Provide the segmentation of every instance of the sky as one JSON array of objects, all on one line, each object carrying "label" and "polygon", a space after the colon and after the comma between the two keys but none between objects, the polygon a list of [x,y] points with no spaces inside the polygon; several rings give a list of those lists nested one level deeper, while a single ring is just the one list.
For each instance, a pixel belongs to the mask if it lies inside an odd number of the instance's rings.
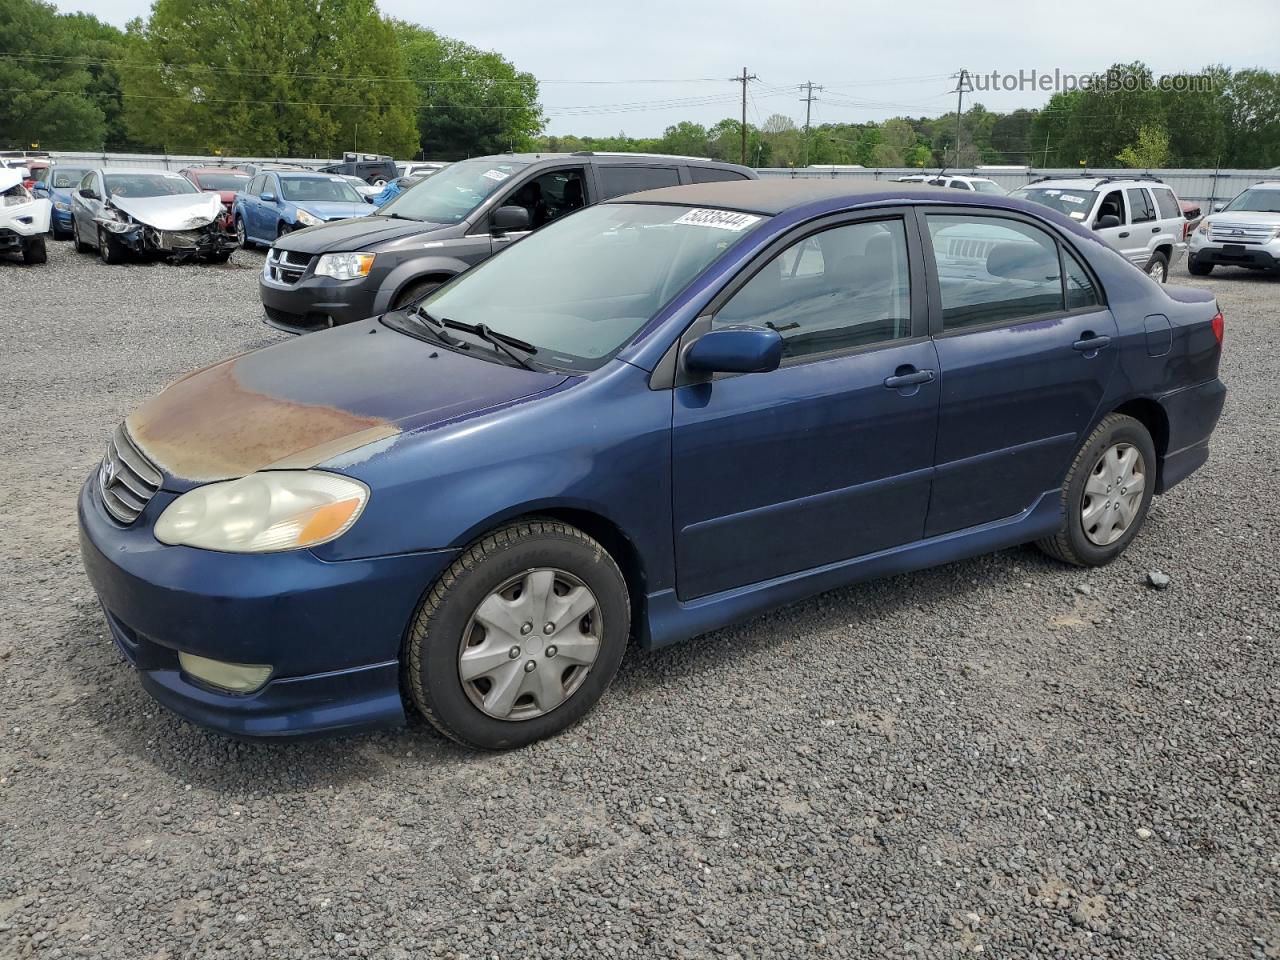
[{"label": "sky", "polygon": [[[1080,0],[1051,6],[1026,0],[983,0],[975,5],[929,0],[786,3],[775,0],[644,0],[640,2],[543,0],[539,3],[504,0],[424,4],[417,0],[378,0],[383,13],[419,23],[483,49],[495,50],[539,79],[548,134],[659,136],[667,126],[687,119],[707,125],[740,113],[741,86],[728,79],[746,69],[759,78],[748,83],[748,122],[759,125],[771,114],[783,113],[802,125],[805,109],[798,86],[808,81],[823,87],[812,106],[813,122],[865,122],[900,115],[933,116],[956,109],[955,73],[963,68],[974,74],[1089,74],[1116,62],[1145,61],[1157,75],[1197,70],[1212,63],[1280,71],[1280,2],[1276,0],[1167,0],[1157,5]],[[119,26],[149,11],[149,0],[54,0],[61,11],[85,11]],[[1034,89],[968,93],[965,99],[999,111],[1043,105],[1050,93]]]}]

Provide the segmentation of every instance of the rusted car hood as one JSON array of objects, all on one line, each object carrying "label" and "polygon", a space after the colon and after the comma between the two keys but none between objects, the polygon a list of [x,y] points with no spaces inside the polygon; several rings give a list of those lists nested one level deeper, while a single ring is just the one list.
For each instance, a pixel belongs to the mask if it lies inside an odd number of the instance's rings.
[{"label": "rusted car hood", "polygon": [[142,223],[161,231],[177,231],[195,229],[206,225],[223,214],[223,207],[219,195],[211,193],[199,193],[152,197],[135,197],[113,196],[110,201],[111,205]]},{"label": "rusted car hood", "polygon": [[540,393],[564,382],[567,377],[492,363],[416,340],[370,320],[309,335],[236,357],[187,375],[135,410],[126,420],[131,437],[166,474],[165,487],[180,491],[199,483],[237,478],[264,468],[303,469],[411,429],[460,418]]}]

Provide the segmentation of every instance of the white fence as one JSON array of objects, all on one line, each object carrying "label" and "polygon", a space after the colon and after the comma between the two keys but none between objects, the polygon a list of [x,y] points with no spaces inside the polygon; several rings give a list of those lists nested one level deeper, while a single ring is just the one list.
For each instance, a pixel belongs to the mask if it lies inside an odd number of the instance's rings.
[{"label": "white fence", "polygon": [[[957,175],[984,177],[995,181],[1006,190],[1011,190],[1045,176],[1065,177],[1096,176],[1131,177],[1135,175],[1147,175],[1157,177],[1172,187],[1179,198],[1207,205],[1228,200],[1246,187],[1263,180],[1280,180],[1280,170],[1212,169],[1164,169],[1142,170],[1118,168],[1070,168],[1022,169],[958,168],[945,171]],[[763,177],[786,177],[799,179],[828,178],[892,180],[902,176],[937,172],[936,168],[857,168],[836,166],[831,167],[783,168],[765,168],[757,171]]]},{"label": "white fence", "polygon": [[184,155],[166,155],[87,152],[50,152],[50,156],[61,164],[88,167],[105,166],[151,168],[176,171],[189,167],[218,166],[235,166],[241,163],[259,163],[266,162],[287,164],[316,169],[326,166],[343,162],[341,158],[239,157]]}]

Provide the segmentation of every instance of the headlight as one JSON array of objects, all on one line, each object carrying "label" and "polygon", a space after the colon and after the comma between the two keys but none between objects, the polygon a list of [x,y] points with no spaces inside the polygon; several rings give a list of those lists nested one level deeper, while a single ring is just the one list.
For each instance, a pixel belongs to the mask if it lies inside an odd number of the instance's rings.
[{"label": "headlight", "polygon": [[336,253],[322,255],[315,268],[315,275],[326,276],[341,280],[353,279],[368,276],[376,255],[369,253]]},{"label": "headlight", "polygon": [[1205,236],[1209,235],[1211,227],[1207,218],[1201,221],[1197,227],[1195,232]]},{"label": "headlight", "polygon": [[69,202],[59,201],[55,201],[53,206],[57,209],[61,211],[69,211],[71,208]]},{"label": "headlight", "polygon": [[319,545],[339,537],[353,525],[369,499],[368,487],[356,480],[323,471],[265,471],[236,480],[203,485],[180,496],[163,511],[154,528],[154,536],[163,543],[239,553],[255,553],[291,550]]},{"label": "headlight", "polygon": [[325,221],[311,214],[304,210],[298,210],[296,217],[297,221],[305,225],[310,226],[319,225]]}]

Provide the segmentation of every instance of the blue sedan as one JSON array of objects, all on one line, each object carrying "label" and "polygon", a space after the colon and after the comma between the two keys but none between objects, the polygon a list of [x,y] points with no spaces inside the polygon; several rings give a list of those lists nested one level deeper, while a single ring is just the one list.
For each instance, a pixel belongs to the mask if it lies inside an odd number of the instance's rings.
[{"label": "blue sedan", "polygon": [[185,377],[129,415],[78,499],[83,560],[117,644],[154,698],[190,720],[238,736],[277,737],[401,724],[407,702],[446,735],[478,748],[513,748],[559,732],[584,715],[605,692],[631,640],[657,648],[838,586],[1031,542],[1068,565],[1106,565],[1138,535],[1151,503],[1203,465],[1226,392],[1218,377],[1224,320],[1210,293],[1155,283],[1092,233],[1044,207],[1004,197],[893,183],[746,181],[677,186],[620,198],[567,216],[437,289],[416,306],[238,356]]},{"label": "blue sedan", "polygon": [[295,230],[328,222],[368,215],[374,207],[352,187],[345,177],[302,171],[265,171],[257,174],[244,189],[236,194],[233,209],[235,229],[241,246],[256,244],[270,246],[281,236]]},{"label": "blue sedan", "polygon": [[37,196],[45,197],[52,200],[51,229],[54,239],[69,239],[72,233],[72,194],[86,174],[90,172],[90,168],[67,167],[58,165],[51,168],[44,181],[36,184],[34,191]]}]

